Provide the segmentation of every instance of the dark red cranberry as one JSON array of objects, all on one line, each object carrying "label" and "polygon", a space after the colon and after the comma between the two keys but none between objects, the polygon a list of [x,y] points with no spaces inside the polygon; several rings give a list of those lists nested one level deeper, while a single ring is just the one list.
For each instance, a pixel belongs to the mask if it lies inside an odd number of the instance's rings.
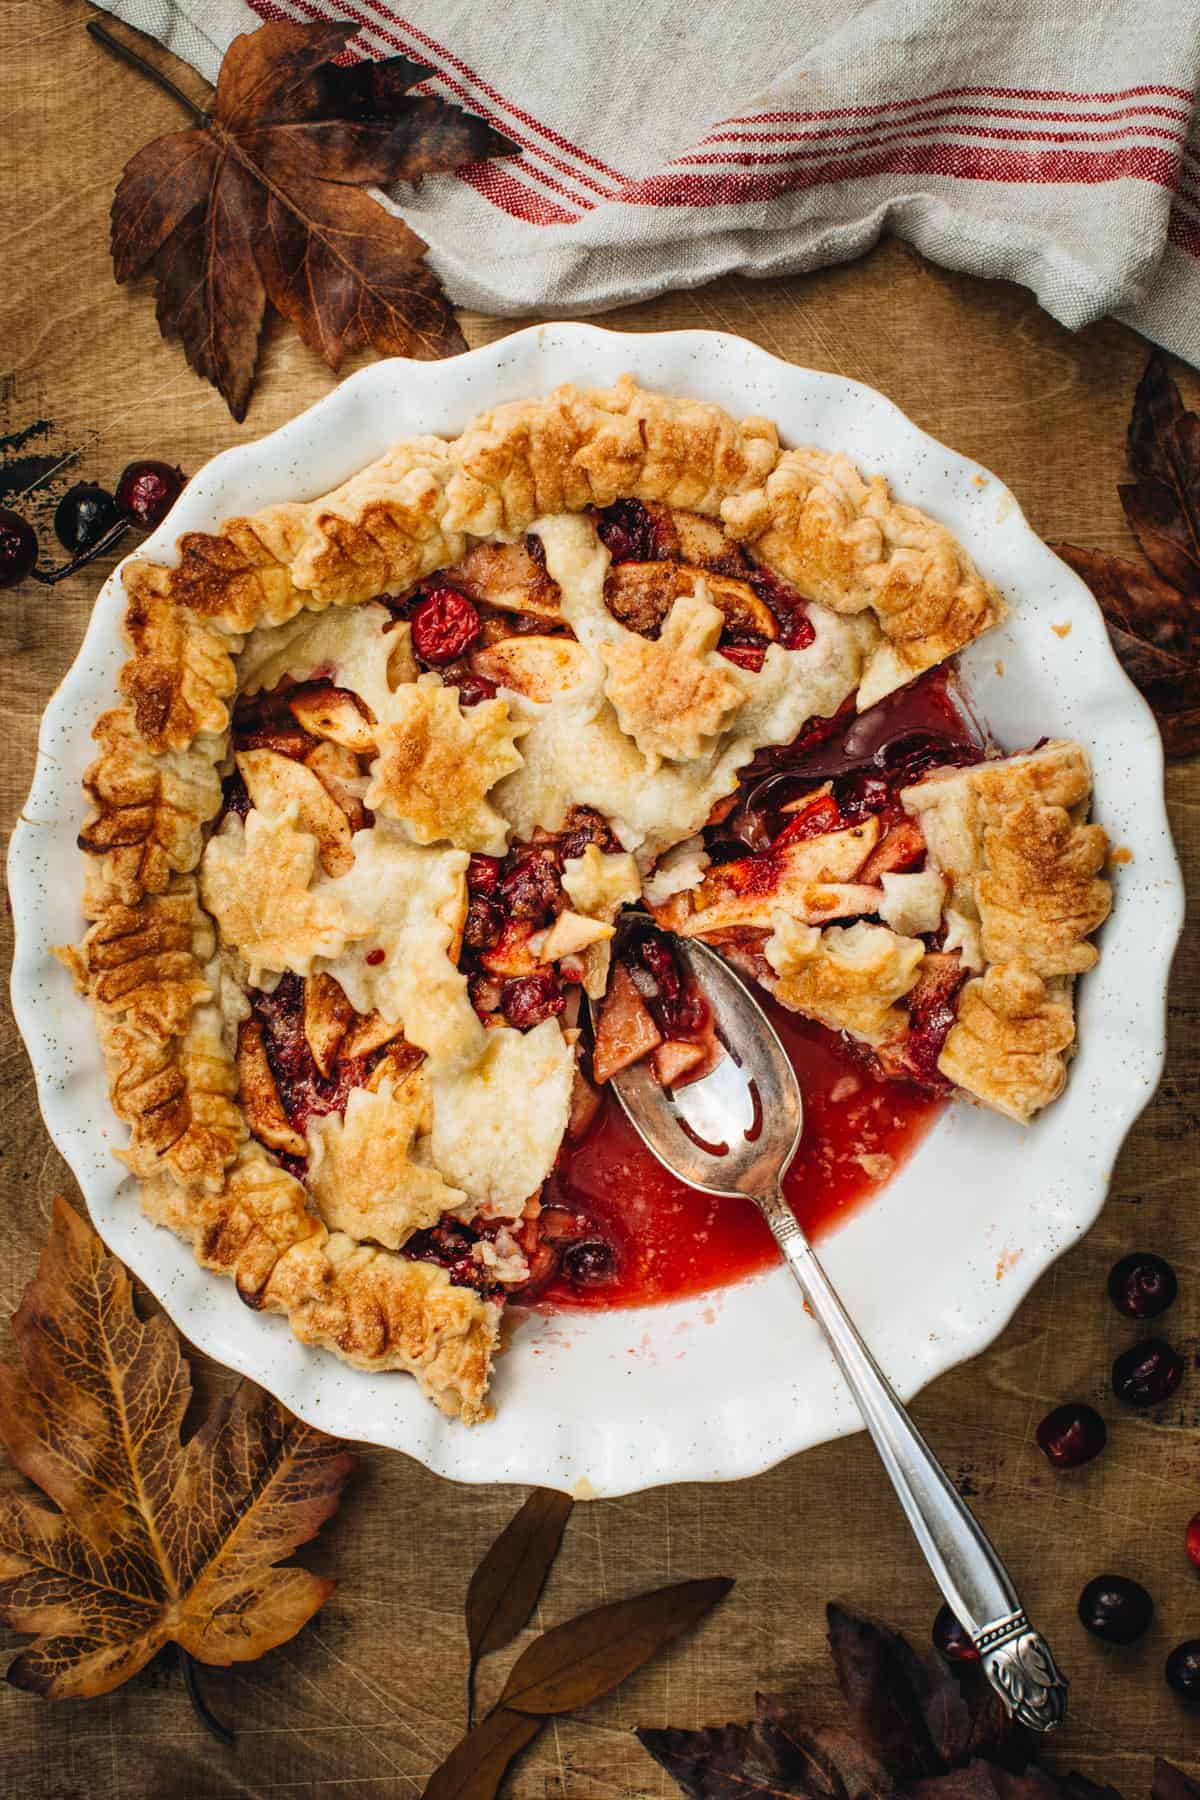
[{"label": "dark red cranberry", "polygon": [[506,983],[502,990],[500,1006],[509,1024],[521,1030],[526,1030],[561,1013],[565,1005],[565,999],[556,976],[551,971],[517,978]]},{"label": "dark red cranberry", "polygon": [[1036,1441],[1048,1460],[1058,1468],[1080,1467],[1101,1453],[1107,1441],[1107,1432],[1104,1420],[1094,1408],[1082,1401],[1072,1401],[1055,1408],[1043,1418],[1036,1431]]},{"label": "dark red cranberry", "polygon": [[1183,1359],[1179,1352],[1163,1339],[1151,1337],[1137,1341],[1115,1359],[1112,1369],[1112,1384],[1115,1395],[1127,1404],[1139,1408],[1152,1406],[1167,1399],[1178,1387],[1184,1372]]},{"label": "dark red cranberry", "polygon": [[130,519],[143,530],[152,530],[164,520],[183,490],[187,479],[179,468],[160,461],[138,460],[127,465],[119,478],[115,492],[115,507],[121,515]]},{"label": "dark red cranberry", "polygon": [[943,1604],[935,1617],[931,1634],[934,1646],[951,1662],[976,1663],[981,1660],[980,1653],[966,1629],[954,1614],[948,1605]]},{"label": "dark red cranberry", "polygon": [[1108,1294],[1119,1312],[1133,1320],[1146,1320],[1156,1318],[1170,1307],[1177,1297],[1178,1285],[1174,1269],[1160,1256],[1150,1251],[1139,1251],[1126,1256],[1113,1266],[1108,1279]]},{"label": "dark red cranberry", "polygon": [[574,806],[569,812],[557,840],[558,855],[563,861],[582,856],[589,844],[595,844],[602,853],[619,853],[621,847],[603,815],[594,809],[584,806]]},{"label": "dark red cranberry", "polygon": [[6,508],[0,508],[0,589],[13,586],[28,577],[36,566],[38,554],[38,540],[33,528],[17,514]]},{"label": "dark red cranberry", "polygon": [[384,949],[376,947],[367,952],[364,960],[368,966],[376,967],[382,965],[385,960],[386,953]]},{"label": "dark red cranberry", "polygon": [[1164,1671],[1167,1684],[1179,1695],[1186,1700],[1193,1701],[1200,1699],[1200,1639],[1185,1641],[1174,1648],[1167,1658]]},{"label": "dark red cranberry", "polygon": [[503,927],[503,915],[495,903],[482,896],[475,896],[470,900],[463,931],[464,942],[472,949],[483,950],[493,947],[499,940]]},{"label": "dark red cranberry", "polygon": [[1188,1557],[1195,1568],[1200,1569],[1200,1513],[1196,1513],[1189,1522],[1185,1535],[1185,1546]]},{"label": "dark red cranberry", "polygon": [[469,708],[496,697],[498,690],[496,683],[486,676],[471,673],[455,683],[461,708]]},{"label": "dark red cranberry", "polygon": [[806,613],[798,612],[793,615],[783,639],[784,649],[797,650],[806,648],[815,641],[816,631]]},{"label": "dark red cranberry", "polygon": [[71,487],[59,502],[54,515],[54,529],[60,541],[71,553],[91,548],[120,517],[114,496],[95,483],[80,482]]},{"label": "dark red cranberry", "polygon": [[480,616],[471,601],[454,589],[445,587],[434,589],[424,597],[413,613],[411,619],[413,648],[418,658],[434,667],[448,664],[464,654],[479,636],[481,628]]},{"label": "dark red cranberry", "polygon": [[658,529],[652,516],[643,503],[633,500],[621,500],[612,504],[599,515],[596,522],[597,533],[614,563],[658,560],[661,554]]},{"label": "dark red cranberry", "polygon": [[659,998],[674,999],[681,993],[683,985],[683,978],[672,946],[663,934],[656,932],[648,932],[638,940],[638,957],[643,966],[652,974],[657,984]]},{"label": "dark red cranberry", "polygon": [[1151,1622],[1154,1610],[1151,1596],[1141,1584],[1129,1578],[1113,1574],[1102,1574],[1089,1581],[1083,1590],[1078,1603],[1078,1615],[1081,1623],[1091,1634],[1108,1642],[1130,1644],[1143,1635]]},{"label": "dark red cranberry", "polygon": [[487,1297],[494,1297],[501,1291],[490,1278],[484,1265],[477,1261],[472,1251],[480,1238],[469,1224],[446,1217],[434,1226],[414,1234],[405,1242],[404,1253],[408,1259],[434,1263],[446,1269],[452,1284],[470,1287]]},{"label": "dark red cranberry", "polygon": [[519,857],[511,869],[500,880],[498,897],[505,911],[513,918],[544,922],[560,903],[561,891],[558,873],[552,855],[531,851]]},{"label": "dark red cranberry", "polygon": [[490,896],[495,893],[500,879],[501,863],[500,858],[478,854],[471,854],[465,875],[469,893]]},{"label": "dark red cranberry", "polygon": [[614,1279],[617,1272],[616,1256],[612,1246],[602,1239],[587,1238],[570,1243],[561,1253],[561,1266],[566,1277],[574,1286],[587,1287],[604,1285]]}]

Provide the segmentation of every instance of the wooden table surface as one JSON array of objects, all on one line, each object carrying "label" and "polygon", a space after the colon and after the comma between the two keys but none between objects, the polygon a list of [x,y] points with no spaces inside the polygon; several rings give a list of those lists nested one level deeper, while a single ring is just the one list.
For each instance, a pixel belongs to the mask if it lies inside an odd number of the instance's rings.
[{"label": "wooden table surface", "polygon": [[[1195,940],[1175,963],[1168,1076],[1122,1153],[1105,1213],[1089,1237],[1042,1279],[991,1351],[928,1388],[914,1414],[1010,1563],[1073,1680],[1071,1715],[1052,1758],[1139,1797],[1148,1792],[1152,1751],[1200,1773],[1200,1723],[1164,1687],[1160,1665],[1174,1642],[1200,1633],[1200,1588],[1183,1555],[1183,1527],[1200,1505],[1200,1226],[1196,1210],[1200,1053]],[[470,1569],[523,1494],[450,1486],[399,1455],[366,1448],[351,1493],[310,1559],[340,1584],[312,1627],[256,1665],[204,1677],[214,1710],[238,1725],[238,1749],[228,1752],[199,1732],[173,1666],[155,1665],[108,1699],[48,1706],[5,1687],[0,1693],[0,1794],[22,1800],[219,1800],[282,1794],[301,1800],[410,1800],[460,1731],[464,1665],[462,1602]],[[107,253],[107,210],[123,162],[148,138],[179,123],[171,103],[87,40],[83,0],[8,0],[0,75],[0,434],[8,499],[62,457],[50,496],[82,474],[109,484],[132,456],[165,456],[192,470],[216,451],[266,432],[327,391],[334,379],[287,329],[268,331],[257,392],[243,427],[158,336],[148,285],[114,286]],[[734,1486],[684,1486],[577,1508],[536,1624],[687,1574],[731,1573],[738,1585],[718,1617],[603,1702],[550,1728],[509,1778],[511,1796],[609,1800],[676,1793],[630,1735],[635,1723],[690,1725],[747,1716],[755,1688],[802,1697],[819,1721],[835,1707],[823,1651],[823,1602],[833,1596],[887,1616],[924,1641],[938,1599],[867,1442],[859,1435]],[[860,263],[776,283],[732,279],[609,315],[618,330],[697,326],[737,332],[796,362],[865,380],[889,394],[919,425],[998,472],[1044,537],[1127,550],[1131,543],[1116,496],[1129,403],[1147,348],[1115,323],[1067,335],[1020,288],[947,274],[891,241]],[[0,805],[7,831],[28,790],[40,712],[78,646],[105,564],[51,590],[29,584],[1,595]],[[30,1069],[6,1009],[0,1099],[0,1313],[6,1319],[35,1265],[53,1193],[79,1194],[40,1123]],[[1149,1417],[1119,1412],[1108,1393],[1108,1366],[1130,1333],[1104,1297],[1109,1264],[1133,1247],[1156,1247],[1177,1266],[1182,1295],[1166,1323],[1190,1370],[1175,1400]],[[1153,1591],[1158,1617],[1143,1644],[1119,1653],[1085,1637],[1074,1616],[1081,1585],[1105,1569],[1140,1577]],[[1035,1449],[1032,1428],[1051,1403],[1088,1397],[1110,1418],[1110,1448],[1093,1466],[1058,1477]],[[1185,761],[1167,771],[1172,821],[1193,892],[1199,877],[1200,768]],[[511,323],[465,317],[473,345],[504,335]],[[507,1667],[503,1655],[480,1678],[485,1702]],[[1200,380],[1181,371],[1188,402],[1200,403]],[[226,1378],[206,1367],[200,1385],[210,1393]],[[31,510],[50,541],[46,500]]]}]

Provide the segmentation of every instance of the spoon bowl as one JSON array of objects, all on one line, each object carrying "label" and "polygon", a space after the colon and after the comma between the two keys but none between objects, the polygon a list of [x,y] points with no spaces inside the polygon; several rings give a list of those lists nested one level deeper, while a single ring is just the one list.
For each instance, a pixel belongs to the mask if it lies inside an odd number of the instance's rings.
[{"label": "spoon bowl", "polygon": [[1045,1641],[1031,1626],[1000,1558],[917,1429],[858,1332],[782,1192],[782,1179],[797,1150],[803,1130],[803,1103],[797,1075],[774,1028],[740,976],[711,947],[677,937],[674,947],[711,1008],[716,1036],[726,1053],[705,1077],[671,1091],[657,1082],[646,1057],[616,1072],[608,1084],[645,1145],[677,1178],[709,1194],[744,1197],[760,1209],[809,1309],[822,1329],[941,1592],[979,1651],[985,1673],[1015,1718],[1036,1732],[1053,1729],[1065,1717],[1067,1686]]}]

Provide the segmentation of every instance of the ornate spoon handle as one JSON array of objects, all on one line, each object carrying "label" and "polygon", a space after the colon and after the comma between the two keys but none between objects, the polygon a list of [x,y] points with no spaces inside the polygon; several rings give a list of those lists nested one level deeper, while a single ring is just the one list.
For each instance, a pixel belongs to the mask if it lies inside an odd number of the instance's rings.
[{"label": "ornate spoon handle", "polygon": [[762,1197],[758,1202],[791,1270],[823,1330],[941,1592],[980,1650],[985,1673],[1020,1723],[1041,1732],[1053,1729],[1064,1718],[1068,1685],[1043,1638],[1029,1625],[1013,1584],[991,1543],[952,1485],[861,1338],[786,1201],[779,1195]]}]

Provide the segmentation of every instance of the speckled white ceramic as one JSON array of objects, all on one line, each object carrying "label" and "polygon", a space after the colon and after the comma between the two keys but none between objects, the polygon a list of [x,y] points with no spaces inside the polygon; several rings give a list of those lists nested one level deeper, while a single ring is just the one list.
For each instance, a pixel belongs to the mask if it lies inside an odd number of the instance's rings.
[{"label": "speckled white ceramic", "polygon": [[[385,361],[356,374],[316,406],[260,442],[224,452],[200,471],[144,553],[170,562],[177,535],[272,502],[321,494],[408,433],[455,433],[481,409],[564,382],[609,383],[627,369],[648,386],[715,400],[736,414],[768,414],[788,441],[841,449],[951,527],[1012,604],[1011,619],[963,658],[971,695],[1001,742],[1016,749],[1047,735],[1077,735],[1093,754],[1097,815],[1128,853],[1098,968],[1080,984],[1079,1052],[1065,1097],[1028,1131],[967,1106],[951,1108],[886,1190],[825,1243],[829,1271],[902,1397],[991,1342],[1036,1279],[1098,1216],[1117,1149],[1158,1081],[1164,1053],[1165,982],[1182,918],[1182,887],[1163,806],[1161,744],[1150,712],[1114,661],[1097,608],[1083,584],[1035,537],[1003,482],[926,436],[879,393],[846,379],[794,367],[739,339],[704,331],[633,336],[574,324],[534,328],[442,364]],[[285,1322],[246,1310],[229,1281],[201,1272],[183,1243],[145,1221],[112,1150],[123,1134],[111,1113],[91,1022],[49,946],[78,937],[80,775],[90,755],[90,724],[115,693],[122,593],[119,569],[102,588],[82,649],[44,716],[34,786],[12,842],[9,871],[17,934],[12,993],[49,1131],[77,1177],[101,1235],[157,1295],[187,1337],[215,1358],[252,1376],[308,1420],[335,1433],[398,1448],[455,1480],[539,1483],[610,1496],[670,1481],[737,1479],[859,1425],[819,1334],[782,1269],[685,1304],[528,1320],[497,1370],[495,1421],[470,1431],[441,1418],[403,1376],[363,1374],[294,1341]]]}]

